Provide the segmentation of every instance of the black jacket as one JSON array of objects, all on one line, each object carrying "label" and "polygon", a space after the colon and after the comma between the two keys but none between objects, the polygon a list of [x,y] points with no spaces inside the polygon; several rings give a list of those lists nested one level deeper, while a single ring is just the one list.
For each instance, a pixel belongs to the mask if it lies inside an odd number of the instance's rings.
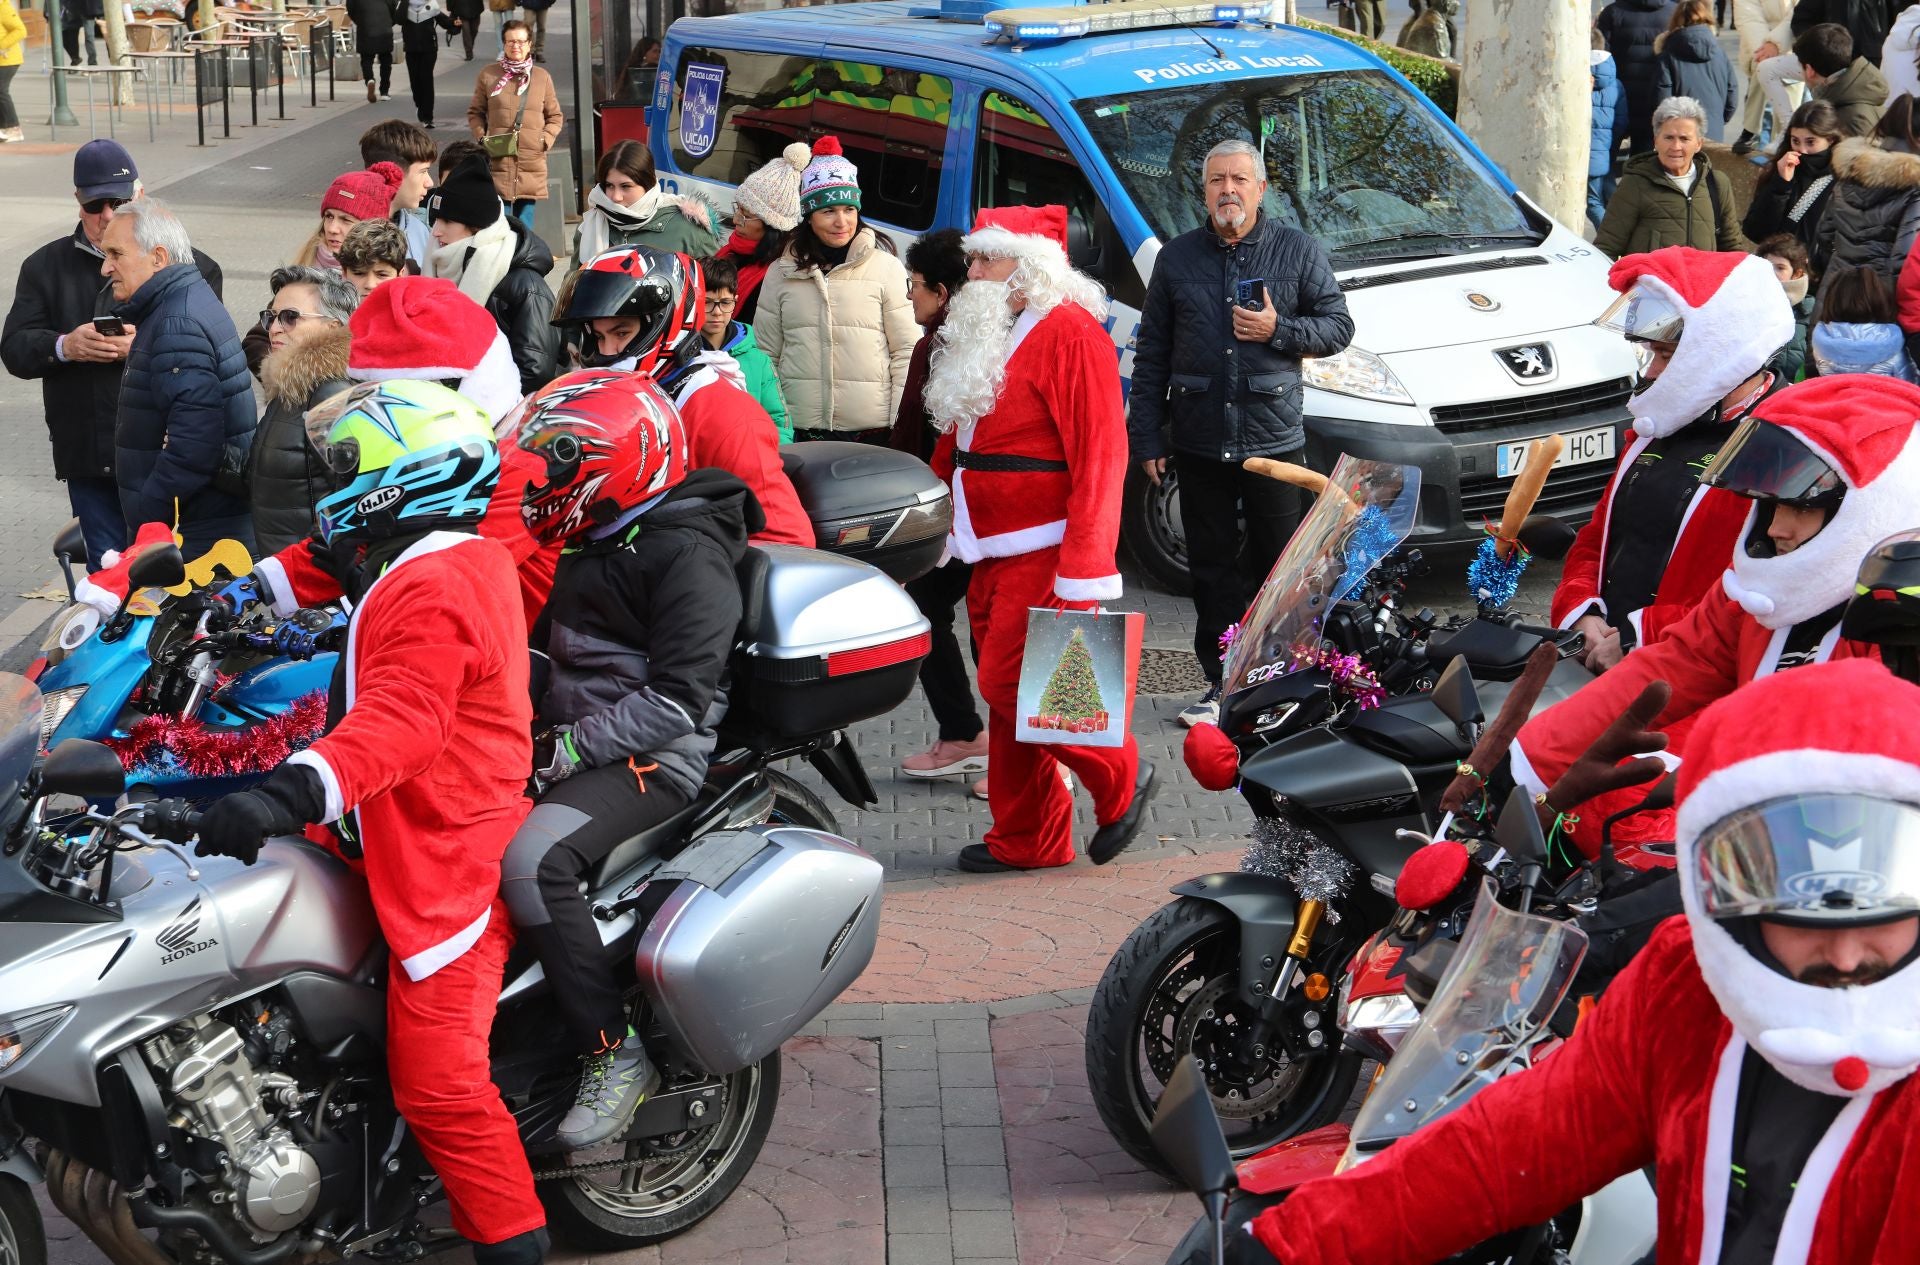
[{"label": "black jacket", "polygon": [[[1226,463],[1289,451],[1304,444],[1300,357],[1334,355],[1349,344],[1355,328],[1325,252],[1313,237],[1262,215],[1245,238],[1229,246],[1206,224],[1171,240],[1157,258],[1136,337],[1134,369],[1129,392],[1129,435],[1135,462],[1167,455],[1169,445],[1161,430],[1171,424],[1171,450]],[[1267,296],[1279,316],[1271,344],[1238,341],[1232,333],[1231,308],[1239,281],[1263,279]]]},{"label": "black jacket", "polygon": [[1791,233],[1810,248],[1833,191],[1835,180],[1831,167],[1833,151],[1828,150],[1801,156],[1792,182],[1781,181],[1775,173],[1765,176],[1757,184],[1741,227],[1742,234],[1756,244],[1776,233]]},{"label": "black jacket", "polygon": [[[16,378],[39,379],[57,479],[110,478],[114,473],[114,433],[124,363],[62,362],[55,351],[58,340],[85,322],[114,312],[111,284],[101,275],[102,256],[88,241],[78,225],[72,235],[51,242],[29,255],[20,266],[13,303],[0,334],[0,362]],[[222,271],[212,259],[196,251],[195,263],[217,298],[222,290]]]},{"label": "black jacket", "polygon": [[520,376],[522,392],[531,394],[554,378],[559,349],[559,332],[550,324],[555,298],[545,279],[555,262],[549,246],[515,217],[508,216],[508,223],[517,240],[508,272],[489,295],[485,307],[509,341]]},{"label": "black jacket", "polygon": [[248,481],[256,547],[260,556],[269,556],[313,534],[315,505],[332,489],[329,474],[306,437],[305,412],[346,388],[351,336],[349,329],[340,326],[290,344],[265,358],[261,378],[267,402],[251,446]]},{"label": "black jacket", "polygon": [[747,486],[723,470],[699,469],[624,529],[606,540],[571,549],[561,556],[547,606],[533,633],[533,646],[551,659],[547,685],[537,710],[542,725],[571,725],[575,748],[590,768],[634,757],[659,764],[658,773],[692,797],[704,780],[726,704],[722,682],[743,609],[735,567],[745,555],[747,536],[764,526],[764,517]]},{"label": "black jacket", "polygon": [[136,330],[122,384],[116,432],[116,474],[123,511],[130,528],[154,521],[174,522],[177,499],[180,523],[247,514],[247,502],[210,486],[227,446],[249,442],[257,423],[252,383],[231,318],[192,264],[176,264],[155,273],[118,311]]},{"label": "black jacket", "polygon": [[391,55],[394,49],[393,28],[397,21],[391,0],[346,0],[347,14],[355,29],[355,45],[359,52]]},{"label": "black jacket", "polygon": [[1657,95],[1658,60],[1653,44],[1667,29],[1677,0],[1614,0],[1595,19],[1613,57],[1627,97],[1631,153],[1650,151],[1653,141],[1651,114],[1659,102]]},{"label": "black jacket", "polygon": [[406,53],[425,52],[438,54],[436,26],[442,27],[450,31],[455,29],[457,23],[445,8],[437,7],[429,18],[423,21],[415,22],[408,20],[408,0],[396,0],[393,12],[400,26],[402,48]]},{"label": "black jacket", "polygon": [[1866,138],[1849,138],[1833,148],[1832,171],[1836,178],[1829,202],[1817,226],[1811,252],[1814,271],[1824,281],[1844,268],[1873,267],[1890,289],[1896,291],[1903,266],[1920,232],[1920,156],[1881,147]]},{"label": "black jacket", "polygon": [[1886,0],[1799,0],[1790,19],[1790,32],[1796,38],[1815,24],[1835,23],[1846,27],[1853,36],[1855,56],[1865,58],[1876,66],[1880,63],[1885,39],[1889,26]]}]

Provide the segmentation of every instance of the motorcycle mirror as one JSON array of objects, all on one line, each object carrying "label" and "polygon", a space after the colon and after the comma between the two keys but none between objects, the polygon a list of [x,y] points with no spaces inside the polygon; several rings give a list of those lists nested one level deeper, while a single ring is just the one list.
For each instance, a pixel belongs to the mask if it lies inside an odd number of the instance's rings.
[{"label": "motorcycle mirror", "polygon": [[171,544],[144,550],[134,559],[128,571],[129,592],[145,588],[170,588],[186,581],[186,572],[183,556],[177,546]]},{"label": "motorcycle mirror", "polygon": [[52,547],[53,555],[61,568],[70,600],[74,599],[76,588],[72,567],[75,562],[85,564],[86,558],[84,537],[79,519],[74,517],[56,534]]},{"label": "motorcycle mirror", "polygon": [[1494,842],[1520,863],[1543,864],[1547,861],[1547,843],[1531,798],[1524,788],[1516,786],[1503,805],[1494,833]]},{"label": "motorcycle mirror", "polygon": [[1179,1063],[1155,1111],[1149,1134],[1157,1148],[1186,1186],[1204,1198],[1231,1190],[1236,1183],[1230,1151],[1197,1060],[1190,1055]]},{"label": "motorcycle mirror", "polygon": [[1446,717],[1462,728],[1483,722],[1484,716],[1471,674],[1464,656],[1456,656],[1443,671],[1430,694],[1431,701]]},{"label": "motorcycle mirror", "polygon": [[68,794],[91,800],[113,798],[124,790],[125,773],[119,757],[103,743],[75,738],[65,740],[56,746],[46,758],[40,769],[40,783],[42,794]]},{"label": "motorcycle mirror", "polygon": [[1653,784],[1652,788],[1636,807],[1635,812],[1659,811],[1671,808],[1675,802],[1677,782],[1677,773],[1669,772]]},{"label": "motorcycle mirror", "polygon": [[1547,514],[1533,514],[1523,522],[1517,534],[1517,540],[1534,556],[1550,561],[1562,561],[1577,538],[1576,529],[1554,516]]}]

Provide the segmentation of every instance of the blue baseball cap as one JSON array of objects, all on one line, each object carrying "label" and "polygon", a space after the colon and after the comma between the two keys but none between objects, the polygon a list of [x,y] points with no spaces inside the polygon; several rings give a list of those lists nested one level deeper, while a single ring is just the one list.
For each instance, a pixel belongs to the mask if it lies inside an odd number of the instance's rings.
[{"label": "blue baseball cap", "polygon": [[80,147],[74,157],[74,184],[80,200],[89,201],[100,198],[133,199],[138,182],[138,172],[132,156],[126,148],[115,141],[107,139],[94,139]]}]

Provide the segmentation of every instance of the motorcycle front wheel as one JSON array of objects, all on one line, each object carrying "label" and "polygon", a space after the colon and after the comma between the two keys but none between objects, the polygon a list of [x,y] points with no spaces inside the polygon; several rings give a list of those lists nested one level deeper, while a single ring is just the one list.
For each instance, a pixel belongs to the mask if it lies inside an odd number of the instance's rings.
[{"label": "motorcycle front wheel", "polygon": [[8,1176],[0,1176],[0,1265],[47,1265],[48,1251],[42,1220],[32,1192],[24,1182]]},{"label": "motorcycle front wheel", "polygon": [[713,1122],[695,1130],[571,1153],[566,1158],[571,1167],[593,1167],[592,1171],[539,1183],[537,1189],[555,1235],[572,1247],[592,1251],[617,1251],[649,1245],[682,1233],[720,1207],[753,1166],[771,1128],[779,1096],[781,1055],[777,1050],[758,1063],[725,1077],[723,1102]]},{"label": "motorcycle front wheel", "polygon": [[[1086,1065],[1092,1100],[1104,1124],[1130,1155],[1152,1171],[1175,1177],[1151,1140],[1149,1129],[1158,1100],[1179,1061],[1194,1053],[1208,1069],[1208,1087],[1235,1159],[1252,1155],[1284,1139],[1332,1122],[1350,1098],[1364,1058],[1338,1049],[1295,1063],[1274,1040],[1255,1075],[1235,1077],[1216,1066],[1235,1043],[1235,1029],[1250,1017],[1239,997],[1239,926],[1232,913],[1213,902],[1184,897],[1158,910],[1130,934],[1109,963],[1091,1001],[1086,1034]],[[1337,1042],[1330,1001],[1325,1004],[1321,1027]]]}]

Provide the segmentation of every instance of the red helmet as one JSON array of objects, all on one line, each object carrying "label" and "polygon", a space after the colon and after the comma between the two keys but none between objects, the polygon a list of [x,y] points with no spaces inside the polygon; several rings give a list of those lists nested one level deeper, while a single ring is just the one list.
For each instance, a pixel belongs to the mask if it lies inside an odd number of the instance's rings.
[{"label": "red helmet", "polygon": [[704,273],[692,256],[642,246],[608,249],[588,261],[564,288],[551,321],[555,326],[584,326],[596,318],[631,317],[639,320],[640,328],[619,353],[603,357],[592,342],[583,358],[590,364],[605,365],[633,356],[638,372],[652,375],[663,369],[676,349],[689,335],[697,335],[704,317]]},{"label": "red helmet", "polygon": [[652,380],[641,375],[584,368],[561,376],[529,399],[519,412],[518,447],[545,462],[545,482],[530,481],[522,497],[522,515],[530,533],[547,543],[565,540],[609,522],[685,479],[686,439],[676,408]]}]

